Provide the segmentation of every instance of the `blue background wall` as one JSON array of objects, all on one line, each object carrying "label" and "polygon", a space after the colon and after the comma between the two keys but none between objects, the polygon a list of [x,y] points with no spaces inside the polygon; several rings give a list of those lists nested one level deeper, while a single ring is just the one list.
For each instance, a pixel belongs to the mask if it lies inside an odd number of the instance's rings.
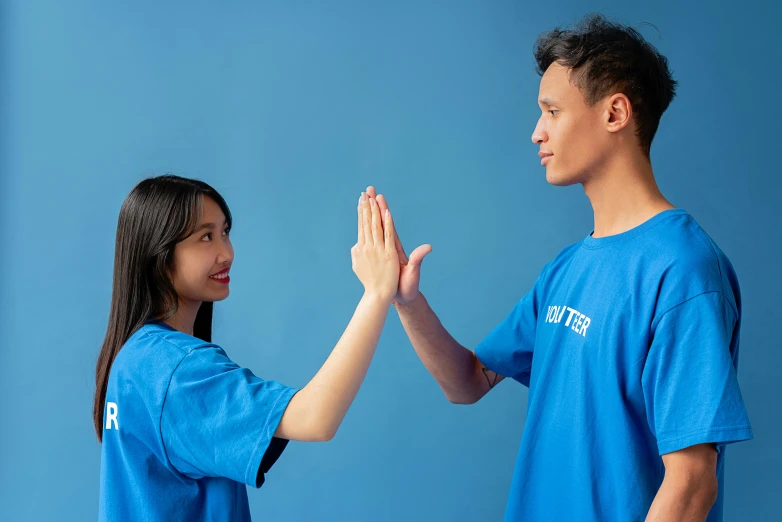
[{"label": "blue background wall", "polygon": [[[772,520],[782,485],[782,420],[778,374],[782,359],[779,324],[782,182],[776,156],[779,144],[780,8],[769,1],[748,0],[720,12],[695,1],[628,6],[621,0],[528,2],[190,2],[20,1],[1,3],[0,150],[0,423],[0,520],[90,520],[98,516],[99,450],[90,421],[94,363],[108,318],[116,218],[124,197],[141,178],[169,171],[206,180],[224,194],[235,215],[232,295],[216,307],[215,338],[236,361],[262,376],[300,387],[314,374],[340,336],[362,291],[350,265],[357,194],[370,183],[386,192],[407,250],[427,241],[435,248],[424,264],[423,289],[444,324],[462,344],[473,348],[528,290],[545,261],[592,230],[591,208],[580,187],[548,187],[530,136],[539,113],[531,47],[538,33],[597,10],[635,26],[670,59],[680,92],[663,119],[653,150],[653,165],[662,190],[673,203],[691,212],[735,263],[745,297],[740,381],[757,440],[731,447],[727,463],[726,521]],[[450,406],[418,360],[392,310],[367,380],[336,438],[328,444],[292,443],[261,490],[249,490],[253,515],[260,520],[484,521],[501,519],[525,416],[527,389],[507,381],[474,407]]]}]

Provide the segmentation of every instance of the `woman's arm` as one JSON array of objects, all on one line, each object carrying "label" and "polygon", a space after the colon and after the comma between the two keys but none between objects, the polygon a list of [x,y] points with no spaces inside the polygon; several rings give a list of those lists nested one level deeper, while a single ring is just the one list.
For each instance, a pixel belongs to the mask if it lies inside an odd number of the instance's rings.
[{"label": "woman's arm", "polygon": [[354,271],[364,286],[365,291],[348,326],[325,363],[309,383],[293,396],[275,432],[275,437],[304,441],[326,441],[332,439],[352,403],[365,376],[374,353],[393,297],[396,292],[399,274],[399,262],[394,241],[394,228],[390,213],[386,215],[385,230],[381,224],[380,210],[374,200],[370,200],[362,193],[358,209],[358,240],[351,250]]}]

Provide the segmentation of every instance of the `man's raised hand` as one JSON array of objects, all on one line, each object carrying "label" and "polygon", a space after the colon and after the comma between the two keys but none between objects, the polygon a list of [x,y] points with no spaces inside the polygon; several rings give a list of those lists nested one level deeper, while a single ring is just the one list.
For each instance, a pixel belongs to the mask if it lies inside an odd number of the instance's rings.
[{"label": "man's raised hand", "polygon": [[[397,292],[393,302],[397,304],[405,305],[410,303],[418,297],[419,293],[419,289],[421,265],[424,257],[432,251],[431,245],[427,244],[422,245],[413,250],[408,258],[405,253],[404,249],[395,229],[394,230],[394,240],[400,264],[399,282]],[[377,194],[374,186],[369,186],[366,192],[367,196],[376,200],[381,211],[380,214],[384,217],[388,204],[385,198],[382,194]],[[385,221],[383,225],[385,229]]]}]

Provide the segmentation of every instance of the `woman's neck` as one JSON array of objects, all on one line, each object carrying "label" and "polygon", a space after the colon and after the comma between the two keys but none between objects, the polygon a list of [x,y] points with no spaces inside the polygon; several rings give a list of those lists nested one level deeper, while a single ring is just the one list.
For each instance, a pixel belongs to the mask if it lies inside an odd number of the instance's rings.
[{"label": "woman's neck", "polygon": [[178,310],[174,316],[163,321],[176,330],[192,336],[194,332],[194,327],[195,319],[201,304],[201,301],[196,301],[184,300],[180,298]]}]

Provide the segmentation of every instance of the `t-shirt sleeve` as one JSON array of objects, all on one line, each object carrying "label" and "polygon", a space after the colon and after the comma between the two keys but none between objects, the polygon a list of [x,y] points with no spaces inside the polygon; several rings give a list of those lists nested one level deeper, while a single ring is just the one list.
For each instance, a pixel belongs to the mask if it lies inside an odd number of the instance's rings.
[{"label": "t-shirt sleeve", "polygon": [[276,382],[259,379],[250,370],[238,366],[216,345],[193,350],[184,358],[172,375],[161,414],[161,435],[169,461],[179,472],[191,478],[212,477],[226,477],[258,488],[263,482],[263,476],[280,455],[288,441],[272,437],[290,400],[297,390]]},{"label": "t-shirt sleeve", "polygon": [[536,333],[536,327],[543,283],[543,279],[546,268],[544,268],[530,291],[519,300],[504,320],[495,327],[481,342],[475,349],[476,356],[488,369],[503,376],[512,378],[524,385],[529,386],[533,352]]},{"label": "t-shirt sleeve", "polygon": [[648,423],[657,440],[659,455],[665,454],[697,444],[715,443],[718,449],[726,444],[752,439],[753,435],[738,383],[735,363],[738,353],[738,330],[735,312],[721,292],[708,292],[692,298],[665,312],[653,327],[652,340],[642,375],[642,383]]}]

